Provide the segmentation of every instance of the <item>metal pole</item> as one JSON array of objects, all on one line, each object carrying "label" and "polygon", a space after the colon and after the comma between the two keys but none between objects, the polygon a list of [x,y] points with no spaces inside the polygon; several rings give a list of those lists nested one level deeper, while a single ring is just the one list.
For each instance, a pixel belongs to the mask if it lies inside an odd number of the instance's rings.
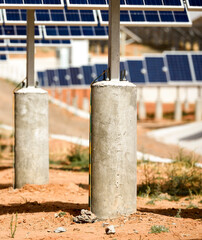
[{"label": "metal pole", "polygon": [[108,55],[108,65],[110,70],[109,71],[110,77],[109,75],[109,80],[114,80],[119,81],[120,79],[120,0],[110,0],[109,3],[109,30]]},{"label": "metal pole", "polygon": [[35,69],[34,64],[34,56],[35,52],[34,45],[35,27],[34,22],[34,15],[35,11],[33,10],[27,10],[27,76],[26,87],[31,87],[29,86],[35,87],[34,70]]}]

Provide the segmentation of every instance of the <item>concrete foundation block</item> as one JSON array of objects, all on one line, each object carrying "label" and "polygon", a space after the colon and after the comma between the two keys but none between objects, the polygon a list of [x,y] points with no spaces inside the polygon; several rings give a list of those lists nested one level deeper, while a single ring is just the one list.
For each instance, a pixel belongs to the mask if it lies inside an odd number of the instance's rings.
[{"label": "concrete foundation block", "polygon": [[92,186],[91,211],[100,219],[115,218],[121,215],[128,215],[134,213],[136,210],[136,150],[137,119],[136,86],[133,84],[126,81],[105,81],[92,84],[92,130],[91,134],[92,140],[91,146],[92,168],[91,178]]},{"label": "concrete foundation block", "polygon": [[48,93],[40,88],[29,87],[18,90],[15,94],[15,187],[20,188],[27,184],[47,184],[49,180],[49,144],[48,121]]}]

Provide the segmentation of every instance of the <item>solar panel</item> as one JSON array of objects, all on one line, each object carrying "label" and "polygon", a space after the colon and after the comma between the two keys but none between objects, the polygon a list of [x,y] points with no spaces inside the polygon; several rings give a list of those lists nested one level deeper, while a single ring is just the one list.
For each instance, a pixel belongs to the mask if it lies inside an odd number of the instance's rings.
[{"label": "solar panel", "polygon": [[180,53],[165,53],[165,64],[168,70],[167,75],[168,73],[168,79],[173,82],[189,82],[193,80],[193,77],[191,71],[190,65],[189,58],[187,53],[183,53],[178,52]]},{"label": "solar panel", "polygon": [[196,54],[196,53],[191,54],[191,57],[193,65],[195,76],[196,81],[202,81],[202,51],[200,54]]},{"label": "solar panel", "polygon": [[7,9],[59,9],[64,8],[64,0],[0,0],[0,8]]},{"label": "solar panel", "polygon": [[[179,9],[183,10],[184,6],[183,1],[181,0],[120,0],[120,6],[121,10],[158,10],[162,11],[167,10],[179,10]],[[97,9],[104,10],[108,9],[108,5],[109,1],[107,0],[67,0],[67,7],[70,9]]]},{"label": "solar panel", "polygon": [[[35,46],[40,47],[46,47],[44,46],[51,47],[71,47],[71,41],[69,40],[47,40],[43,39],[41,40],[35,40]],[[8,40],[8,46],[13,47],[26,47],[26,40],[17,40],[13,39],[15,40]]]},{"label": "solar panel", "polygon": [[84,77],[85,86],[86,85],[91,85],[91,83],[95,80],[96,76],[96,75],[93,70],[93,66],[88,65],[86,66],[82,66],[81,69],[82,73]]},{"label": "solar panel", "polygon": [[[107,64],[95,64],[95,69],[97,76],[96,77],[100,76],[103,72],[107,70],[108,66]],[[104,79],[102,78],[104,77],[100,77],[100,80]]]},{"label": "solar panel", "polygon": [[58,69],[57,72],[58,72],[59,84],[61,86],[67,86],[71,85],[71,80],[70,73],[69,69]]},{"label": "solar panel", "polygon": [[72,39],[104,39],[104,40],[108,38],[108,29],[107,27],[99,26],[56,26],[46,26],[43,28],[45,40],[46,39],[60,39],[65,40]]},{"label": "solar panel", "polygon": [[59,86],[60,85],[59,80],[59,79],[58,75],[57,70],[48,69],[47,71],[46,69],[47,79],[47,83],[49,87],[55,86]]},{"label": "solar panel", "polygon": [[[187,27],[192,25],[192,23],[189,16],[185,8],[184,11],[166,11],[162,12],[156,11],[121,11],[120,14],[120,24],[126,26],[137,26],[142,27],[147,26],[154,27],[159,26],[163,27],[173,26],[177,27],[178,26],[185,26]],[[102,26],[107,26],[108,24],[108,11],[104,10],[100,11],[98,11],[98,15]]]},{"label": "solar panel", "polygon": [[25,54],[26,52],[26,48],[22,48],[18,47],[20,48],[14,47],[0,47],[0,54],[19,54],[20,53]]},{"label": "solar panel", "polygon": [[3,39],[0,39],[0,46],[7,46],[7,42]]},{"label": "solar panel", "polygon": [[7,55],[3,54],[0,54],[0,61],[6,61],[7,59]]},{"label": "solar panel", "polygon": [[[26,32],[26,26],[0,26],[0,39],[26,39],[27,37]],[[40,26],[35,26],[35,39],[42,39],[42,30]]]},{"label": "solar panel", "polygon": [[46,82],[47,81],[46,72],[42,71],[38,71],[40,72],[37,72],[37,77],[38,83],[40,87],[44,87],[48,86]]},{"label": "solar panel", "polygon": [[[56,25],[61,26],[70,25],[72,26],[77,25],[81,26],[96,25],[98,24],[96,15],[95,11],[91,10],[67,10],[67,8],[63,8],[62,10],[36,10],[35,13],[35,24],[38,25]],[[3,12],[4,20],[6,25],[26,25],[27,11],[28,10],[12,9],[4,9]]]},{"label": "solar panel", "polygon": [[202,11],[202,0],[186,0],[186,2],[188,10],[193,11]]},{"label": "solar panel", "polygon": [[146,82],[145,77],[146,73],[144,68],[143,67],[143,61],[140,59],[136,59],[138,60],[129,60],[125,63],[127,63],[128,73],[129,73],[128,76],[130,81],[134,83],[144,83]]},{"label": "solar panel", "polygon": [[72,85],[82,85],[86,84],[84,82],[84,77],[80,69],[81,68],[75,67],[71,67],[69,68],[71,80]]},{"label": "solar panel", "polygon": [[144,64],[147,74],[146,76],[148,77],[147,81],[150,83],[167,83],[166,69],[164,65],[164,60],[162,56],[162,55],[158,54],[160,55],[155,54],[157,55],[147,56],[145,56],[144,60]]}]

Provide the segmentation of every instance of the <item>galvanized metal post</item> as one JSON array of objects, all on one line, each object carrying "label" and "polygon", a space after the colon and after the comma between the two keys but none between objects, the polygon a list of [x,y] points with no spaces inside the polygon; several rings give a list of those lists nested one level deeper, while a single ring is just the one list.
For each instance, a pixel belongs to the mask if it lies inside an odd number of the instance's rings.
[{"label": "galvanized metal post", "polygon": [[35,33],[34,16],[35,11],[33,10],[27,10],[27,76],[26,87],[35,86],[34,72],[35,67],[35,63],[34,59],[35,51],[34,43],[35,39],[34,40]]},{"label": "galvanized metal post", "polygon": [[108,50],[108,65],[110,70],[109,73],[109,80],[116,80],[116,81],[120,80],[120,0],[110,0],[109,3],[109,31]]}]

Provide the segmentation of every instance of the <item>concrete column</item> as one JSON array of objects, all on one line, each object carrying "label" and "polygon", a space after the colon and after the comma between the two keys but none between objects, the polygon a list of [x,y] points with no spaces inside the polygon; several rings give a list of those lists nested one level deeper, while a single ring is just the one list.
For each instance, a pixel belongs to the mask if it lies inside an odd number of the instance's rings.
[{"label": "concrete column", "polygon": [[143,90],[144,89],[140,88],[140,96],[139,101],[138,112],[138,116],[139,120],[143,120],[146,119],[146,110],[143,97]]},{"label": "concrete column", "polygon": [[136,86],[133,84],[126,81],[103,81],[92,84],[92,118],[91,122],[92,126],[91,134],[92,138],[91,147],[92,169],[91,177],[92,183],[91,188],[92,192],[91,201],[91,211],[96,214],[99,219],[115,218],[121,215],[128,215],[134,213],[136,209],[136,128],[137,124],[136,119],[137,114],[136,93]]},{"label": "concrete column", "polygon": [[175,103],[175,110],[174,117],[175,121],[181,121],[182,119],[182,108],[179,94],[179,90],[180,90],[178,86],[177,89],[177,97]]},{"label": "concrete column", "polygon": [[163,116],[162,101],[161,102],[160,91],[160,87],[156,90],[158,90],[158,94],[156,103],[155,108],[155,120],[162,120]]},{"label": "concrete column", "polygon": [[201,121],[202,119],[202,100],[201,89],[199,86],[198,91],[198,97],[195,104],[195,121]]},{"label": "concrete column", "polygon": [[49,151],[48,120],[48,93],[42,89],[31,87],[23,88],[15,92],[15,187],[20,188],[27,184],[47,184],[49,177]]},{"label": "concrete column", "polygon": [[184,111],[187,112],[189,111],[189,107],[188,94],[188,87],[186,87],[185,90],[185,96],[184,107]]}]

